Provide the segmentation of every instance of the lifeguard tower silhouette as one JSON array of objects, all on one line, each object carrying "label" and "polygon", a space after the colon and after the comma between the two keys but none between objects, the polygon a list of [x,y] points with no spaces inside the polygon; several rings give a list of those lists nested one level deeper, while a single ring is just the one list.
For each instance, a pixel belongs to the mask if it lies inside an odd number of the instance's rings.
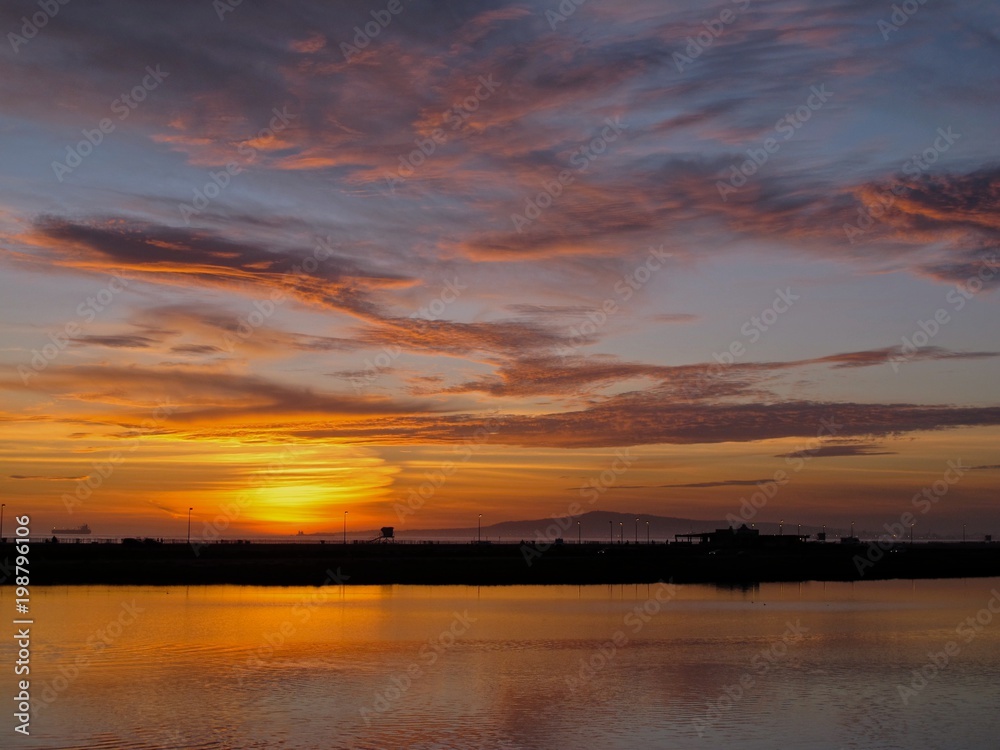
[{"label": "lifeguard tower silhouette", "polygon": [[368,541],[371,543],[381,543],[394,542],[394,527],[390,526],[380,528],[380,535]]}]

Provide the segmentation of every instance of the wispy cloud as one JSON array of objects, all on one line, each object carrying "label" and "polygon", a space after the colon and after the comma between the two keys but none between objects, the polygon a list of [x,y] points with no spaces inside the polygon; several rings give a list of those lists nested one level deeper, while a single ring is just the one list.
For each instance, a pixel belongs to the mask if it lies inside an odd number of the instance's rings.
[{"label": "wispy cloud", "polygon": [[29,475],[19,475],[15,474],[8,477],[8,478],[16,480],[51,482],[60,482],[79,481],[87,479],[87,475],[71,476],[51,476]]},{"label": "wispy cloud", "polygon": [[895,451],[880,450],[877,446],[865,445],[824,445],[813,448],[775,455],[779,458],[812,458],[835,457],[870,456],[895,455]]},{"label": "wispy cloud", "polygon": [[[54,496],[42,483],[79,480],[77,460],[134,436],[160,400],[177,404],[169,420],[144,433],[157,448],[142,478],[122,471],[122,497],[152,497],[145,512],[174,513],[174,490],[217,491],[177,469],[183,452],[293,443],[315,447],[364,445],[391,466],[372,469],[379,489],[409,471],[412,456],[459,447],[499,409],[505,425],[489,437],[489,459],[535,481],[532,466],[632,446],[665,446],[693,460],[682,475],[666,463],[626,485],[639,497],[667,487],[709,503],[715,491],[759,484],[778,458],[856,457],[898,489],[921,467],[897,436],[944,451],[943,431],[985,436],[965,459],[993,469],[985,450],[997,426],[995,316],[1000,195],[993,101],[996,11],[985,4],[928,3],[888,45],[876,25],[887,9],[857,0],[754,2],[688,64],[677,63],[713,13],[694,0],[583,4],[553,28],[550,1],[495,0],[410,4],[357,55],[344,52],[373,11],[366,1],[242,4],[219,24],[210,5],[179,4],[168,13],[113,0],[100,12],[69,2],[26,48],[3,51],[6,155],[0,174],[0,298],[6,301],[0,357],[0,453],[5,475],[44,507]],[[136,107],[122,103],[149,65],[170,74]],[[776,289],[793,285],[802,302],[775,322],[764,312]],[[900,343],[944,308],[955,319],[916,348]],[[448,499],[448,513],[497,484],[487,470]],[[561,498],[561,480],[550,478],[516,497]],[[101,286],[117,272],[130,282],[111,304]],[[825,418],[841,423],[838,440],[811,441]],[[0,28],[20,28],[24,10],[0,6]],[[176,478],[178,487],[146,493],[151,476]],[[748,459],[740,446],[774,439],[791,443],[759,449]],[[105,117],[113,125],[96,145],[86,137]],[[646,264],[651,247],[670,259],[654,272]],[[829,92],[819,110],[805,104],[816,89]],[[818,462],[828,485],[838,462]],[[948,300],[973,286],[960,311]],[[53,161],[78,164],[57,178]],[[531,461],[507,462],[517,451],[530,451]],[[865,222],[861,238],[844,231]],[[723,197],[718,184],[740,183]]]}]

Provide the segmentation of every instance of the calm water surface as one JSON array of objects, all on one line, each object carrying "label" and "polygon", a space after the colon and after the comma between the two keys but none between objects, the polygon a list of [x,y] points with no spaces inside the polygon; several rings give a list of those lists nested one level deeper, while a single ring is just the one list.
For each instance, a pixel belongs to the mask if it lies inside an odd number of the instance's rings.
[{"label": "calm water surface", "polygon": [[[9,709],[0,728],[0,748],[426,748],[854,748],[998,748],[1000,738],[1000,579],[766,585],[746,591],[703,586],[471,587],[396,586],[299,588],[216,587],[196,588],[93,587],[33,590],[32,693],[37,703],[30,739],[14,733]],[[10,707],[14,695],[13,650],[9,636],[0,646],[3,698]],[[14,612],[10,588],[0,591],[0,612]]]}]

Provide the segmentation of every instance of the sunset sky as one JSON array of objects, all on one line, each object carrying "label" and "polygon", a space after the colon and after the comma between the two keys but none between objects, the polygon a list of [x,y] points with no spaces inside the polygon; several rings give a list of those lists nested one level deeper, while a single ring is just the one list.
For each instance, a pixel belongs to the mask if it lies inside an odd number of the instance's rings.
[{"label": "sunset sky", "polygon": [[35,1],[15,0],[1,7],[0,202],[0,488],[8,517],[30,511],[35,530],[88,523],[96,533],[183,536],[192,505],[196,528],[222,514],[228,535],[339,531],[347,509],[351,528],[420,529],[565,515],[573,502],[589,509],[722,520],[762,486],[774,491],[753,520],[878,528],[914,511],[918,532],[1000,533],[1000,331],[996,288],[1000,287],[1000,7],[991,2],[908,3],[912,18],[881,2],[754,2],[403,0],[364,2],[70,2],[51,17]]}]

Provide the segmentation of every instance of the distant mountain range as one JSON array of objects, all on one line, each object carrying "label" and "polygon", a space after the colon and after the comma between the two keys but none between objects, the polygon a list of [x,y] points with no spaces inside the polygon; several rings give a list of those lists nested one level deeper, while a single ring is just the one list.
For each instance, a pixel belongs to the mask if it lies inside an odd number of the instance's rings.
[{"label": "distant mountain range", "polygon": [[[548,518],[503,522],[481,526],[482,540],[497,541],[562,537],[568,542],[578,539],[608,541],[613,536],[614,540],[636,541],[645,542],[647,538],[647,521],[649,526],[649,540],[674,541],[674,534],[697,533],[710,531],[730,526],[725,520],[708,520],[603,511],[591,511],[576,517]],[[409,529],[395,525],[396,538],[425,540],[452,539],[467,540],[476,539],[479,532],[476,526],[456,528]],[[379,531],[348,530],[348,539],[373,538],[379,535]],[[779,534],[779,523],[758,523],[755,527],[765,534]],[[822,531],[822,527],[802,525],[800,533],[812,535]],[[797,534],[796,524],[784,524],[783,533]],[[310,536],[339,536],[341,531],[318,532]],[[830,528],[830,534],[847,532]]]}]

